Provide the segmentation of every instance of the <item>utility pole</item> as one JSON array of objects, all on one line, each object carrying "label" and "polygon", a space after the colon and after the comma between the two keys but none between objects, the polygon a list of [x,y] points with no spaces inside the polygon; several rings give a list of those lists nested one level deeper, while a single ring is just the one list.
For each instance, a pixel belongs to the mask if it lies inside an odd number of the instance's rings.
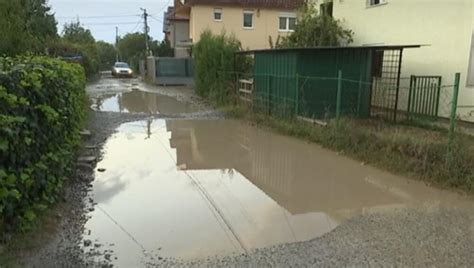
[{"label": "utility pole", "polygon": [[148,36],[149,30],[148,22],[148,18],[149,14],[147,13],[146,9],[141,8],[142,12],[143,10],[144,24],[145,41],[146,49],[146,56],[151,56],[150,52]]},{"label": "utility pole", "polygon": [[115,27],[116,31],[116,40],[115,44],[116,54],[116,62],[120,61],[119,60],[118,45],[119,39],[118,30],[118,26]]}]

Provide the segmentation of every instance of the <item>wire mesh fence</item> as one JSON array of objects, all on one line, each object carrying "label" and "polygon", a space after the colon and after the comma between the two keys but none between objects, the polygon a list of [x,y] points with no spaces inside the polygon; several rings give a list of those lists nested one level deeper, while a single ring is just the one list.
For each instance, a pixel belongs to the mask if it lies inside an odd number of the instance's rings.
[{"label": "wire mesh fence", "polygon": [[[240,73],[235,75],[237,83],[243,80],[252,86],[246,85],[245,89],[241,91],[242,86],[237,86],[239,96],[245,93],[246,103],[251,105],[255,112],[281,117],[295,117],[324,120],[341,117],[378,118],[393,122],[420,121],[436,124],[450,130],[448,140],[454,139],[454,128],[458,120],[474,121],[474,105],[458,105],[459,81],[458,74],[452,82],[443,84],[440,77],[432,76],[401,77],[399,82],[386,81],[381,77],[374,77],[369,82],[361,80],[346,79],[342,73],[334,77],[316,77],[293,75],[288,76],[269,74],[246,74]],[[470,131],[474,134],[474,130]]]}]

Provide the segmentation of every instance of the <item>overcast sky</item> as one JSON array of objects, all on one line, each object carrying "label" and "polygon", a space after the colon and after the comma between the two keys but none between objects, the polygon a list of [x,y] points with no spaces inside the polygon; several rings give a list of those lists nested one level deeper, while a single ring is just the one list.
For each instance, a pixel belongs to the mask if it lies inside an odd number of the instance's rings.
[{"label": "overcast sky", "polygon": [[115,26],[119,26],[119,35],[123,36],[125,33],[138,31],[143,32],[143,18],[139,15],[143,12],[139,8],[146,8],[148,13],[152,16],[149,20],[150,34],[154,40],[163,40],[162,28],[163,14],[168,5],[172,5],[173,0],[76,0],[49,0],[49,4],[52,8],[58,22],[58,29],[61,34],[64,23],[79,19],[83,26],[91,30],[96,40],[103,40],[111,43],[115,42]]}]

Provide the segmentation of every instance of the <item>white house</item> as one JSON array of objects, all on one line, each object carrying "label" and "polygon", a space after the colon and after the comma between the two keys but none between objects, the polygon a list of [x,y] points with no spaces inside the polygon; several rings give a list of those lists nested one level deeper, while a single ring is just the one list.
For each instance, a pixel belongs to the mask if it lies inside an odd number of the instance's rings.
[{"label": "white house", "polygon": [[[355,32],[354,45],[391,45],[424,44],[422,48],[405,50],[403,57],[402,77],[407,77],[411,75],[441,75],[443,85],[452,85],[454,80],[454,73],[461,72],[461,83],[459,99],[459,105],[474,105],[474,0],[330,0],[326,2],[332,3],[332,10],[334,18],[342,20],[345,26]],[[459,114],[464,120],[474,121],[473,109],[458,109]]]}]

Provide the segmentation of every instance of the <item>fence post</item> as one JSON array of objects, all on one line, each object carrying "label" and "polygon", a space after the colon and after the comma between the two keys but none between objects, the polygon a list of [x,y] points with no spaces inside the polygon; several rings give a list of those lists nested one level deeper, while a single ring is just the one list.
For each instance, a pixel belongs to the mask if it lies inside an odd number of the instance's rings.
[{"label": "fence post", "polygon": [[452,160],[452,147],[454,139],[454,135],[456,120],[457,105],[458,99],[460,80],[460,73],[456,73],[455,76],[454,86],[453,93],[451,108],[450,120],[450,124],[448,138],[448,143],[447,158],[448,162]]},{"label": "fence post", "polygon": [[295,117],[298,117],[298,113],[299,99],[299,75],[297,72],[296,77],[296,82],[295,103]]},{"label": "fence post", "polygon": [[361,102],[362,86],[362,79],[363,81],[362,71],[360,74],[358,86],[358,92],[357,109],[357,116],[360,117],[361,117],[360,112],[361,106]]},{"label": "fence post", "polygon": [[341,114],[341,110],[340,112],[341,107],[341,103],[342,85],[342,72],[340,69],[338,72],[338,77],[337,92],[336,109],[336,118],[339,119]]},{"label": "fence post", "polygon": [[272,86],[272,79],[271,75],[268,75],[268,92],[267,90],[268,96],[268,115],[271,115],[272,103],[272,98],[271,94],[272,88],[271,90]]},{"label": "fence post", "polygon": [[411,74],[410,79],[409,94],[408,98],[407,113],[407,119],[408,121],[411,120],[410,116],[412,112],[412,104],[414,96],[411,95],[415,95],[414,94],[416,82],[416,76],[412,75]]}]

